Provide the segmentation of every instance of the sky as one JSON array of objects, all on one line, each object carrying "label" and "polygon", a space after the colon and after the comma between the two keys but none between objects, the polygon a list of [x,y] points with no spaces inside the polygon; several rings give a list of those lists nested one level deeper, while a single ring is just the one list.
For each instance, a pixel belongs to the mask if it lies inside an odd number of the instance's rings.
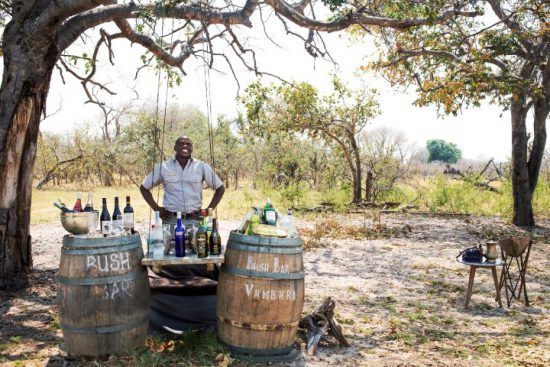
[{"label": "sky", "polygon": [[[268,31],[281,47],[276,46],[269,42],[263,34],[261,26],[255,21],[253,30],[240,33],[249,35],[246,43],[257,51],[258,64],[261,70],[277,75],[287,80],[306,81],[314,85],[323,93],[330,93],[331,73],[336,74],[352,87],[358,87],[363,83],[379,90],[379,101],[382,113],[368,125],[367,130],[385,127],[404,134],[409,142],[423,148],[429,139],[442,139],[455,143],[462,151],[464,158],[485,160],[491,158],[501,161],[508,160],[511,150],[511,130],[508,112],[502,112],[501,107],[484,104],[479,108],[467,109],[457,116],[439,117],[435,106],[420,108],[411,105],[415,98],[414,90],[405,90],[391,87],[379,74],[357,74],[357,68],[367,62],[365,57],[372,57],[376,51],[372,41],[350,43],[344,33],[326,34],[324,38],[332,56],[339,66],[319,59],[315,60],[303,49],[303,42],[296,38],[285,35],[281,25],[270,22]],[[109,87],[118,93],[113,97],[102,95],[106,104],[118,106],[130,102],[136,106],[144,104],[155,105],[158,87],[158,77],[153,70],[143,69],[138,79],[134,80],[135,71],[141,63],[140,57],[145,51],[138,45],[131,45],[127,40],[114,40],[115,66],[107,63],[105,48],[100,52],[100,61],[96,80],[108,83]],[[183,77],[182,84],[169,90],[167,104],[194,105],[206,112],[205,80],[209,80],[213,122],[220,113],[230,117],[238,115],[239,106],[235,99],[237,95],[237,85],[228,68],[218,59],[213,65],[226,73],[211,71],[209,78],[205,78],[203,61],[192,61],[183,65],[188,76]],[[70,131],[87,122],[99,127],[102,115],[98,107],[92,104],[86,104],[86,97],[80,83],[70,75],[64,72],[65,85],[58,72],[54,70],[47,106],[49,116],[41,124],[41,131],[58,132]],[[242,89],[256,77],[234,60],[233,64]],[[87,45],[77,44],[67,51],[74,54],[91,53],[94,43]],[[160,106],[164,106],[166,89],[163,82],[160,88]],[[217,50],[229,53],[228,48]],[[140,95],[138,100],[133,89]],[[266,82],[275,80],[266,77]],[[96,29],[91,35],[98,34]]]}]

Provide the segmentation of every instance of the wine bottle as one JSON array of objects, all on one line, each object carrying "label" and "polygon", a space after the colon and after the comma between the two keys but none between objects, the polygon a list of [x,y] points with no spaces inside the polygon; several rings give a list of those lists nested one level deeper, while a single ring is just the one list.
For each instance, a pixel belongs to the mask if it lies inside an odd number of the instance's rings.
[{"label": "wine bottle", "polygon": [[175,252],[177,257],[185,257],[185,230],[182,224],[182,214],[181,212],[177,212],[177,224],[175,228],[174,239],[175,237]]},{"label": "wine bottle", "polygon": [[218,229],[217,217],[213,215],[212,222],[212,231],[209,238],[209,245],[210,255],[217,256],[221,255],[221,238]]},{"label": "wine bottle", "polygon": [[126,205],[123,211],[123,227],[128,230],[129,228],[130,232],[130,233],[134,234],[135,233],[134,224],[134,211],[130,203],[130,196],[126,196]]},{"label": "wine bottle", "polygon": [[86,204],[83,210],[85,212],[91,212],[94,210],[93,207],[93,192],[89,192],[88,195],[88,199]]},{"label": "wine bottle", "polygon": [[101,232],[104,237],[106,237],[110,234],[111,230],[111,218],[107,208],[107,205],[106,198],[102,198],[102,211],[100,217],[101,228]]},{"label": "wine bottle", "polygon": [[116,230],[121,229],[123,225],[122,219],[122,215],[119,206],[119,198],[115,196],[114,201],[114,208],[112,216],[112,220],[113,228]]},{"label": "wine bottle", "polygon": [[75,211],[68,208],[62,203],[59,201],[57,201],[52,204],[61,210],[65,213],[74,213]]},{"label": "wine bottle", "polygon": [[79,192],[77,194],[77,199],[73,208],[74,211],[77,212],[81,212],[82,210],[82,205],[81,200],[82,194],[83,193]]}]

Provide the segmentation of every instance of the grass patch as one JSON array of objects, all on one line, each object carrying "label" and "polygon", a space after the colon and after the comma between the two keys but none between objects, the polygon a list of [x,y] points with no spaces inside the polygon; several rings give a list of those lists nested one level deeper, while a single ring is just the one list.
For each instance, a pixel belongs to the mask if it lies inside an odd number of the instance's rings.
[{"label": "grass patch", "polygon": [[133,353],[128,355],[111,356],[107,361],[103,362],[95,361],[96,365],[101,366],[177,366],[229,366],[232,360],[229,356],[229,352],[219,343],[214,333],[209,333],[187,332],[179,338],[173,339],[169,339],[161,337],[147,338],[145,347],[137,350]]}]

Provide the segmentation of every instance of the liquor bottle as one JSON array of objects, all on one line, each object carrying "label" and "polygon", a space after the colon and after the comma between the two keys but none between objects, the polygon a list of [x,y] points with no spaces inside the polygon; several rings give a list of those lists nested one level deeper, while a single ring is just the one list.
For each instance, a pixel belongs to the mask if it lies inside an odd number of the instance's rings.
[{"label": "liquor bottle", "polygon": [[217,217],[214,216],[212,220],[212,231],[210,235],[209,241],[209,245],[210,255],[217,256],[221,255],[221,238],[218,229]]},{"label": "liquor bottle", "polygon": [[82,212],[82,205],[81,200],[82,194],[83,193],[79,192],[77,194],[77,199],[73,208],[74,211],[77,212]]},{"label": "liquor bottle", "polygon": [[129,229],[130,233],[133,234],[135,233],[134,224],[134,211],[130,203],[130,196],[126,196],[126,205],[123,211],[123,226],[125,229]]},{"label": "liquor bottle", "polygon": [[177,212],[177,224],[175,228],[174,236],[175,240],[175,248],[176,256],[179,257],[185,257],[185,230],[182,224],[182,216],[181,212]]},{"label": "liquor bottle", "polygon": [[113,229],[114,227],[116,231],[117,230],[122,229],[123,225],[122,219],[122,215],[119,206],[119,198],[115,196],[114,201],[114,208],[112,216]]},{"label": "liquor bottle", "polygon": [[110,233],[111,229],[111,218],[107,208],[106,198],[102,198],[102,211],[100,216],[101,230],[103,237],[107,237]]},{"label": "liquor bottle", "polygon": [[148,252],[151,253],[154,259],[159,259],[163,258],[164,254],[164,250],[163,235],[162,226],[160,222],[159,213],[158,211],[154,211],[154,222],[152,223],[147,243],[148,243]]},{"label": "liquor bottle", "polygon": [[89,192],[88,195],[88,199],[86,204],[83,210],[85,212],[91,212],[94,210],[93,207],[93,192]]},{"label": "liquor bottle", "polygon": [[68,208],[59,200],[55,202],[54,201],[53,205],[60,209],[62,212],[67,213],[74,213],[75,211]]},{"label": "liquor bottle", "polygon": [[276,224],[276,213],[274,207],[273,207],[269,198],[268,197],[265,205],[264,208],[264,219],[266,224],[275,226]]},{"label": "liquor bottle", "polygon": [[206,228],[205,221],[204,217],[200,216],[199,219],[199,227],[196,235],[197,253],[197,257],[202,258],[204,258],[208,256],[208,252],[206,236]]},{"label": "liquor bottle", "polygon": [[300,237],[299,236],[294,222],[294,218],[292,215],[292,211],[288,209],[287,214],[288,215],[281,216],[278,222],[278,226],[282,227],[287,233],[287,237],[292,238]]}]

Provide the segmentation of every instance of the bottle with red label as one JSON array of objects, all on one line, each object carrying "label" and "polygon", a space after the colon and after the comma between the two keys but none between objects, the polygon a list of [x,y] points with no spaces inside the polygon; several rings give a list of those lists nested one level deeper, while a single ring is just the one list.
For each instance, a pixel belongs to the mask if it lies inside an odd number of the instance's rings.
[{"label": "bottle with red label", "polygon": [[77,199],[75,204],[73,208],[74,211],[77,212],[82,212],[82,201],[81,203],[82,194],[83,193],[79,192],[77,194]]}]

